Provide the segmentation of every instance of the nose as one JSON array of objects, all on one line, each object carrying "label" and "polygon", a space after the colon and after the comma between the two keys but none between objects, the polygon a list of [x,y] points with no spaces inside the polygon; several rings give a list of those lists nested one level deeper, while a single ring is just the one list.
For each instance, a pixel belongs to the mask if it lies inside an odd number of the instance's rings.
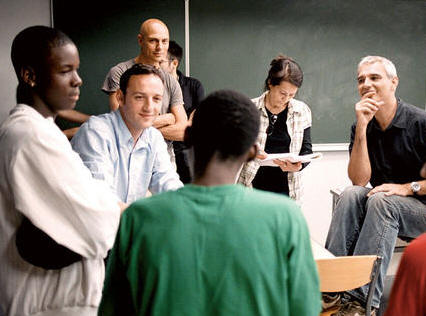
[{"label": "nose", "polygon": [[154,101],[151,97],[147,98],[145,103],[144,104],[143,108],[145,112],[151,112],[153,110],[154,106]]},{"label": "nose", "polygon": [[366,78],[365,79],[363,83],[364,86],[368,86],[371,85],[371,81],[372,82],[368,77]]},{"label": "nose", "polygon": [[72,79],[72,85],[76,87],[77,87],[81,86],[83,82],[77,71],[74,71]]}]

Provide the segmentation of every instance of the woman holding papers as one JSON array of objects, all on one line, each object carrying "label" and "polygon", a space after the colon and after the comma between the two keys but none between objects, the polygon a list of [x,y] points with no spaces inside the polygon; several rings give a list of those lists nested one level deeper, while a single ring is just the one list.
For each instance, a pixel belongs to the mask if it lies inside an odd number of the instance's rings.
[{"label": "woman holding papers", "polygon": [[[265,81],[265,92],[260,96],[252,100],[260,111],[261,119],[261,126],[258,137],[259,149],[268,154],[287,153],[298,155],[312,154],[310,130],[312,120],[310,108],[304,103],[294,98],[303,81],[303,73],[299,65],[290,57],[280,55],[271,61],[268,75]],[[295,200],[300,200],[301,188],[299,171],[305,167],[308,163],[297,162],[293,159],[282,158],[273,160],[274,166],[261,166],[262,160],[256,159],[245,164],[240,174],[238,182],[259,189],[288,195]],[[267,155],[262,155],[263,159]]]}]

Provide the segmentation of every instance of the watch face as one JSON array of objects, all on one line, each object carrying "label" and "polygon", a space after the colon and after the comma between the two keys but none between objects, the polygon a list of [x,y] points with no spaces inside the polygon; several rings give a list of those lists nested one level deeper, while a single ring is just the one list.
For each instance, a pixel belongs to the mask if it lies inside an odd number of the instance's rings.
[{"label": "watch face", "polygon": [[420,184],[416,182],[412,182],[411,185],[412,190],[415,194],[416,193],[420,191]]}]

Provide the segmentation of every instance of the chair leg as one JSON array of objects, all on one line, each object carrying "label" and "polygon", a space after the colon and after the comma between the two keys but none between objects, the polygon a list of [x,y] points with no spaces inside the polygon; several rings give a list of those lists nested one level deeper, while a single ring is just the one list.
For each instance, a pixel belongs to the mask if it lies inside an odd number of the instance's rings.
[{"label": "chair leg", "polygon": [[374,266],[372,272],[372,279],[370,283],[367,297],[366,306],[366,315],[370,316],[371,314],[371,304],[376,285],[381,264],[382,260],[382,257],[378,256],[374,264]]}]

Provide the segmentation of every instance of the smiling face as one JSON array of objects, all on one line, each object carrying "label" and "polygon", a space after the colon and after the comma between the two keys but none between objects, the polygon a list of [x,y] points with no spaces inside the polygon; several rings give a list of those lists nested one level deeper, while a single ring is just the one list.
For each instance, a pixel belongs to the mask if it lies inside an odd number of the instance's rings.
[{"label": "smiling face", "polygon": [[143,59],[145,63],[158,66],[163,59],[167,58],[167,54],[169,43],[169,33],[167,28],[164,24],[159,21],[155,20],[148,20],[142,25],[140,34],[138,36],[138,41],[141,48],[141,54]]},{"label": "smiling face", "polygon": [[279,85],[274,85],[276,86],[269,85],[269,100],[272,106],[279,106],[283,107],[287,105],[290,100],[295,96],[298,90],[298,88],[293,84],[287,81],[281,81]]},{"label": "smiling face", "polygon": [[383,64],[379,62],[373,63],[366,63],[359,66],[357,80],[358,84],[358,90],[361,97],[370,92],[374,93],[372,97],[374,100],[387,102],[388,101],[395,97],[395,91],[398,84],[398,78],[396,77],[390,78],[386,72],[386,70]]},{"label": "smiling face", "polygon": [[79,88],[82,84],[82,81],[78,74],[78,70],[80,62],[77,47],[73,44],[69,43],[65,45],[51,48],[49,57],[45,64],[39,71],[35,73],[35,98],[34,102],[36,107],[43,110],[50,115],[54,115],[61,110],[68,110],[74,108],[79,97],[80,92]]},{"label": "smiling face", "polygon": [[163,92],[163,84],[160,78],[156,75],[152,74],[146,75],[132,75],[128,82],[126,94],[123,94],[121,90],[118,90],[118,96],[120,104],[119,110],[124,121],[130,132],[135,140],[137,139],[145,128],[151,127],[161,108]]}]

